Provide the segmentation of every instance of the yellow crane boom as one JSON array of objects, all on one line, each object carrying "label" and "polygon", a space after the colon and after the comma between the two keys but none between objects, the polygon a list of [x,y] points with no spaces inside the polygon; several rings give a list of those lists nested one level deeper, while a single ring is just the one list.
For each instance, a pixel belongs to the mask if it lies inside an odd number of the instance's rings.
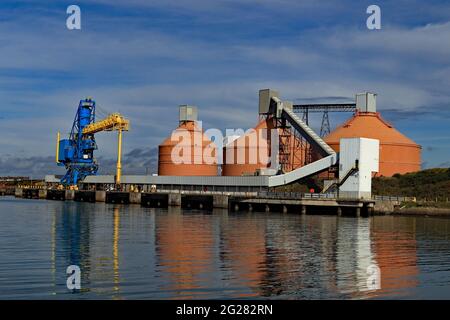
[{"label": "yellow crane boom", "polygon": [[113,113],[102,120],[93,123],[85,127],[82,132],[84,134],[92,134],[97,133],[103,131],[118,131],[118,151],[116,171],[116,184],[120,184],[121,180],[121,165],[122,143],[122,131],[129,131],[129,120],[124,118],[121,114],[117,113]]},{"label": "yellow crane boom", "polygon": [[121,114],[117,113],[113,113],[102,120],[91,124],[85,127],[82,132],[84,134],[92,134],[103,131],[111,131],[115,130],[128,131],[129,129],[129,120],[124,118]]}]

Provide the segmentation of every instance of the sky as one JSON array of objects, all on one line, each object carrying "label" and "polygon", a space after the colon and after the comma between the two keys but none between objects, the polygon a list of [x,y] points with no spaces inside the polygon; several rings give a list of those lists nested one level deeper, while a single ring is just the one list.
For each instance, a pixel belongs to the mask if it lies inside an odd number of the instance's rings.
[{"label": "sky", "polygon": [[[1,0],[0,8],[0,175],[27,175],[38,178],[44,175],[64,172],[54,164],[56,133],[68,134],[80,99],[91,95],[102,110],[122,113],[131,120],[131,130],[124,134],[123,174],[154,172],[158,146],[178,124],[178,104],[197,105],[204,128],[251,128],[257,123],[258,89],[271,88],[278,90],[282,98],[296,102],[351,101],[356,93],[366,91],[377,92],[377,107],[381,114],[400,131],[422,146],[423,168],[450,167],[450,1],[364,1],[270,0],[168,0],[162,1],[140,0],[117,1],[111,0],[68,1],[22,0]],[[110,133],[100,133],[95,136],[100,149],[96,153],[103,173],[114,173],[117,135]],[[366,27],[367,7],[376,3],[381,9],[381,30],[370,30]],[[67,7],[73,3],[81,7],[81,30],[67,30]],[[351,115],[330,115],[332,128]],[[311,124],[319,131],[319,118]]]}]

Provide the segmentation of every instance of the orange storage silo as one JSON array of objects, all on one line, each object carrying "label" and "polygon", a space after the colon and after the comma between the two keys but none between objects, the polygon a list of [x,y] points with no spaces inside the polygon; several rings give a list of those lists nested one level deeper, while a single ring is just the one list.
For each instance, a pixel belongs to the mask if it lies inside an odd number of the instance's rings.
[{"label": "orange storage silo", "polygon": [[[279,160],[283,171],[286,172],[299,168],[305,163],[307,149],[306,142],[301,140],[299,137],[293,134],[290,128],[284,130],[276,127],[274,118],[270,117],[260,121],[255,127],[253,132],[248,133],[231,141],[230,143],[225,145],[223,151],[223,157],[222,176],[233,176],[254,175],[259,169],[266,169],[270,167],[272,163],[266,163],[264,156],[271,157],[271,130],[278,130],[280,147],[279,154]],[[256,138],[257,136],[257,144],[255,144]],[[227,159],[227,152],[229,156]]]},{"label": "orange storage silo", "polygon": [[179,126],[159,147],[158,174],[164,176],[217,176],[217,171],[216,146],[204,133],[202,129],[197,122],[197,111],[196,107],[184,105],[180,107],[180,122]]},{"label": "orange storage silo", "polygon": [[398,131],[390,124],[385,121],[378,112],[363,112],[357,111],[354,116],[323,139],[337,152],[339,152],[339,144],[341,138],[347,138],[360,137],[376,139],[380,140],[380,159],[378,176],[392,176],[397,173],[402,174],[421,170],[421,147],[413,141],[402,134]]},{"label": "orange storage silo", "polygon": [[271,165],[261,157],[270,157],[270,130],[276,127],[273,118],[268,118],[260,121],[254,129],[254,131],[247,133],[231,142],[223,148],[223,157],[222,176],[231,176],[254,175],[257,170],[267,168]]}]

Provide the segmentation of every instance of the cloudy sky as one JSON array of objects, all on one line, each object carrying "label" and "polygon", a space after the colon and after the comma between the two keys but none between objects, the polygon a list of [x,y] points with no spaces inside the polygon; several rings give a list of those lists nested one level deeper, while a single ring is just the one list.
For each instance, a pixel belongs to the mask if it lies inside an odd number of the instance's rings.
[{"label": "cloudy sky", "polygon": [[[49,172],[61,173],[53,162],[56,132],[69,133],[79,99],[92,95],[102,110],[121,112],[131,119],[132,130],[124,135],[124,173],[145,173],[147,166],[152,170],[157,155],[155,148],[177,124],[177,105],[192,104],[199,106],[199,114],[205,128],[250,128],[257,122],[258,89],[268,87],[278,89],[284,99],[303,101],[322,101],[330,97],[340,101],[352,99],[356,92],[370,91],[378,93],[378,110],[402,132],[423,146],[424,167],[450,166],[450,3],[446,1],[402,1],[232,0],[166,0],[162,1],[140,0],[92,0],[86,1],[2,0],[0,4],[0,175],[25,174],[37,177]],[[96,136],[99,147],[97,154],[104,173],[113,172],[115,154],[116,134],[101,133]],[[73,3],[81,6],[82,30],[67,30],[66,25],[66,8]],[[382,12],[382,30],[371,31],[366,28],[367,8],[371,4],[380,5]],[[344,118],[333,115],[331,120],[334,127]]]}]

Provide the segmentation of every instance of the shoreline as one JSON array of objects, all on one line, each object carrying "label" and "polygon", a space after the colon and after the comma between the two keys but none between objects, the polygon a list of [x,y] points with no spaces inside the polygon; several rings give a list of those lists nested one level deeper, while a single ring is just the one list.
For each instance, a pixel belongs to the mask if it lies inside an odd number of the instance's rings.
[{"label": "shoreline", "polygon": [[[396,216],[413,216],[436,217],[450,217],[450,208],[429,207],[425,206],[415,207],[405,207],[401,208],[399,205],[392,202],[384,201],[377,201],[372,216],[390,216],[388,215]],[[12,195],[7,194],[3,195],[0,194],[2,197],[23,198]]]},{"label": "shoreline", "polygon": [[392,215],[405,216],[423,216],[444,217],[450,217],[450,208],[446,208],[426,207],[411,207],[407,208],[400,208],[396,209],[391,213]]}]

